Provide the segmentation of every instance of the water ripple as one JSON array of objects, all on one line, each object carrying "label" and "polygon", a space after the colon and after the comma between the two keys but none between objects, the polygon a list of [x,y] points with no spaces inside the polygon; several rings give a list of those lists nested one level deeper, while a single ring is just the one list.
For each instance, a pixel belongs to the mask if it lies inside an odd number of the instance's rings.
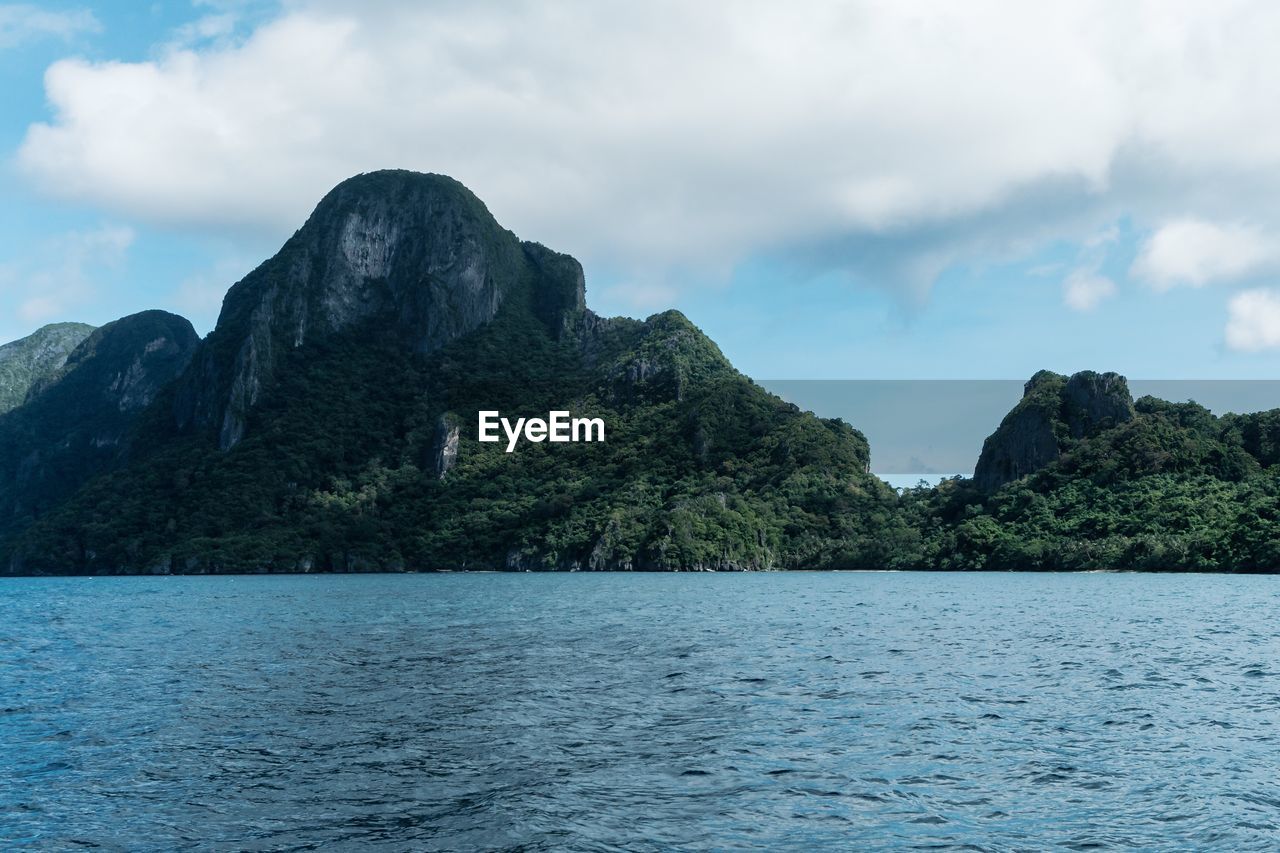
[{"label": "water ripple", "polygon": [[929,848],[955,850],[1074,849],[1274,849],[1280,842],[1279,729],[1280,626],[1274,578],[1213,576],[845,574],[773,575],[493,575],[0,580],[0,848],[143,850],[234,849],[617,850]]}]

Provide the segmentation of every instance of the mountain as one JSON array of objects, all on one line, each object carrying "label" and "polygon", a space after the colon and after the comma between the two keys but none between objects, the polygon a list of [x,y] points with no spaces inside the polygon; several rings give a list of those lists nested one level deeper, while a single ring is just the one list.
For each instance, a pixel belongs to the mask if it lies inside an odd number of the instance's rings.
[{"label": "mountain", "polygon": [[1023,398],[1003,420],[994,434],[986,440],[975,469],[974,484],[987,493],[1037,471],[1056,461],[1082,439],[1134,418],[1133,402],[1125,378],[1114,373],[1079,372],[1069,378],[1049,371],[1040,371],[1025,384]]},{"label": "mountain", "polygon": [[0,538],[28,524],[74,492],[95,475],[125,462],[134,449],[134,429],[139,417],[186,366],[200,341],[187,320],[161,311],[148,311],[119,320],[94,330],[73,349],[59,369],[44,376],[29,392],[25,404],[0,416]]},{"label": "mountain", "polygon": [[899,555],[903,563],[950,569],[1127,569],[1225,571],[1273,571],[1280,566],[1280,410],[1219,417],[1193,402],[1173,403],[1147,396],[1132,402],[1123,376],[1087,372],[1068,377],[1041,371],[1027,383],[1025,395],[987,441],[973,481],[948,481],[935,491],[918,490],[906,497],[904,508],[911,526],[922,531],[920,552]]},{"label": "mountain", "polygon": [[177,409],[179,426],[217,430],[219,448],[228,450],[242,440],[249,412],[273,380],[281,358],[311,341],[326,342],[350,333],[385,339],[376,342],[404,355],[428,353],[492,321],[510,296],[535,290],[536,308],[565,314],[581,310],[582,270],[570,259],[560,268],[548,261],[555,253],[520,242],[497,224],[482,203],[459,183],[447,177],[388,171],[363,175],[340,184],[323,199],[302,229],[272,258],[234,287],[226,298],[218,325],[200,354],[197,368],[184,378]]},{"label": "mountain", "polygon": [[0,415],[24,403],[30,389],[54,374],[62,368],[71,352],[95,329],[91,326],[78,323],[59,323],[42,327],[28,337],[0,346]]},{"label": "mountain", "polygon": [[[461,184],[441,176],[389,171],[358,176],[335,187],[280,252],[229,290],[216,328],[136,421],[126,457],[28,525],[0,538],[0,558],[12,573],[88,573],[448,569],[736,569],[877,567],[911,531],[901,525],[894,492],[867,471],[869,452],[863,435],[841,421],[820,419],[776,398],[733,369],[714,344],[677,311],[643,320],[599,317],[585,307],[585,278],[575,259],[515,237]],[[589,443],[480,442],[479,411],[493,409],[512,419],[563,410],[604,421],[605,441]]]},{"label": "mountain", "polygon": [[[585,276],[577,260],[507,232],[463,185],[443,176],[391,171],[360,175],[335,187],[277,254],[229,289],[215,330],[201,342],[185,319],[149,311],[93,330],[60,361],[56,345],[21,342],[27,369],[22,404],[0,415],[0,567],[12,574],[427,570],[819,569],[823,568],[1275,571],[1280,562],[1280,411],[1218,417],[1196,404],[1132,398],[1125,378],[1113,373],[1037,373],[984,445],[973,476],[899,494],[868,473],[869,446],[851,425],[801,412],[736,371],[712,341],[676,310],[639,320],[600,317],[586,307]],[[547,417],[556,410],[601,423],[603,442],[480,441],[481,411],[514,419]]]}]

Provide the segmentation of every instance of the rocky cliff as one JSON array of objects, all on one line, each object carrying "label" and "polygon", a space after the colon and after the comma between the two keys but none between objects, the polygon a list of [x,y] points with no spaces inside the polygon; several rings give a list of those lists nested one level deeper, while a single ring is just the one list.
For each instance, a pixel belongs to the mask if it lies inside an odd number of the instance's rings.
[{"label": "rocky cliff", "polygon": [[148,311],[110,323],[92,332],[66,357],[64,365],[32,388],[24,405],[0,416],[0,533],[27,523],[69,495],[90,478],[128,459],[133,430],[139,416],[151,406],[160,392],[186,368],[200,340],[187,320],[161,311]]},{"label": "rocky cliff", "polygon": [[199,355],[197,365],[184,379],[175,404],[175,418],[182,429],[215,430],[220,448],[227,450],[243,440],[249,413],[271,386],[282,357],[287,352],[356,328],[381,337],[407,355],[429,353],[493,320],[501,306],[516,291],[536,286],[539,313],[556,328],[566,328],[584,305],[582,270],[576,261],[535,244],[525,244],[499,226],[482,202],[458,182],[444,176],[385,170],[352,178],[333,189],[281,251],[230,289],[216,328]]},{"label": "rocky cliff", "polygon": [[64,366],[69,355],[80,343],[94,331],[94,326],[77,323],[60,323],[44,326],[25,338],[0,346],[0,415],[23,403],[32,387],[54,375]]},{"label": "rocky cliff", "polygon": [[1040,371],[1025,384],[1023,398],[1003,420],[997,429],[985,442],[973,478],[976,486],[986,492],[993,492],[1006,484],[1039,471],[1059,459],[1074,442],[1134,418],[1134,403],[1124,377],[1114,373],[1080,372],[1068,377],[1048,371]]}]

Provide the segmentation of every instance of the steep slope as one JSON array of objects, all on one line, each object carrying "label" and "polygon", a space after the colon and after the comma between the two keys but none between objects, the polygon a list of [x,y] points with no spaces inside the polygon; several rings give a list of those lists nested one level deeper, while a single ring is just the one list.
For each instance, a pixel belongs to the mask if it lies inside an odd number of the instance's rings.
[{"label": "steep slope", "polygon": [[918,491],[908,496],[909,511],[925,542],[922,553],[901,560],[951,569],[1107,569],[1273,571],[1280,567],[1280,453],[1280,411],[1217,417],[1196,403],[1172,403],[1145,396],[1130,405],[1122,376],[1081,373],[1086,394],[1071,397],[1065,390],[1077,379],[1039,373],[1028,385],[1028,395],[1006,418],[983,451],[987,460],[1033,459],[1027,435],[1053,434],[1057,443],[1027,474],[992,487],[992,481],[950,481],[934,492]]},{"label": "steep slope", "polygon": [[985,442],[975,469],[974,483],[980,490],[992,492],[1009,483],[1031,474],[1056,461],[1079,440],[1133,419],[1133,403],[1125,379],[1117,374],[1086,371],[1068,377],[1041,370],[1026,383],[1023,398],[1003,420],[996,431]]},{"label": "steep slope", "polygon": [[23,403],[31,389],[60,370],[73,350],[95,330],[93,326],[77,323],[60,323],[44,326],[25,338],[0,346],[0,414],[10,411]]},{"label": "steep slope", "polygon": [[140,414],[151,406],[160,391],[186,367],[199,341],[188,320],[159,311],[149,311],[118,320],[92,332],[71,352],[64,365],[33,388],[25,404],[0,416],[0,540],[39,517],[93,476],[125,460],[131,451],[134,426]]},{"label": "steep slope", "polygon": [[305,224],[278,253],[229,291],[216,330],[202,349],[196,368],[185,377],[175,407],[180,428],[216,429],[220,448],[226,451],[242,440],[249,412],[273,382],[280,359],[291,350],[356,329],[379,335],[395,350],[420,354],[430,352],[492,320],[511,291],[528,285],[537,265],[513,235],[501,228],[481,202],[462,185],[444,176],[388,171],[351,178],[328,193]]},{"label": "steep slope", "polygon": [[[584,278],[577,261],[503,231],[476,198],[450,178],[385,171],[351,179],[330,193],[284,249],[230,290],[218,324],[181,378],[150,410],[145,427],[148,456],[94,482],[7,546],[11,572],[185,572],[408,569],[748,569],[877,566],[897,535],[894,494],[867,471],[868,450],[863,436],[842,422],[821,420],[771,396],[733,369],[713,343],[677,311],[640,321],[601,318],[585,309]],[[604,443],[521,443],[515,450],[478,440],[477,413],[483,408],[514,418],[564,410],[605,421]]]}]

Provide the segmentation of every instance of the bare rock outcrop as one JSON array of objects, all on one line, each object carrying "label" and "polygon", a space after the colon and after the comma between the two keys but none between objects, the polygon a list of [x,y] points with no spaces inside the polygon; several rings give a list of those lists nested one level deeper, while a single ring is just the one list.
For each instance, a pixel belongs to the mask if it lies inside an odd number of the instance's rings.
[{"label": "bare rock outcrop", "polygon": [[539,316],[553,328],[568,329],[585,304],[582,268],[573,259],[532,243],[523,243],[498,225],[481,201],[459,183],[445,176],[383,170],[343,181],[322,200],[304,226],[273,256],[229,291],[217,325],[182,384],[173,412],[179,429],[214,430],[221,449],[230,449],[245,437],[248,415],[270,386],[281,359],[290,350],[357,327],[394,339],[406,354],[431,352],[491,321],[508,299],[530,299]]},{"label": "bare rock outcrop", "polygon": [[1023,398],[1003,420],[998,428],[985,442],[975,470],[974,484],[984,492],[993,492],[1007,484],[1034,473],[1054,462],[1076,441],[1132,419],[1134,415],[1134,405],[1125,377],[1115,373],[1080,372],[1068,377],[1048,371],[1040,371],[1025,384]]}]

